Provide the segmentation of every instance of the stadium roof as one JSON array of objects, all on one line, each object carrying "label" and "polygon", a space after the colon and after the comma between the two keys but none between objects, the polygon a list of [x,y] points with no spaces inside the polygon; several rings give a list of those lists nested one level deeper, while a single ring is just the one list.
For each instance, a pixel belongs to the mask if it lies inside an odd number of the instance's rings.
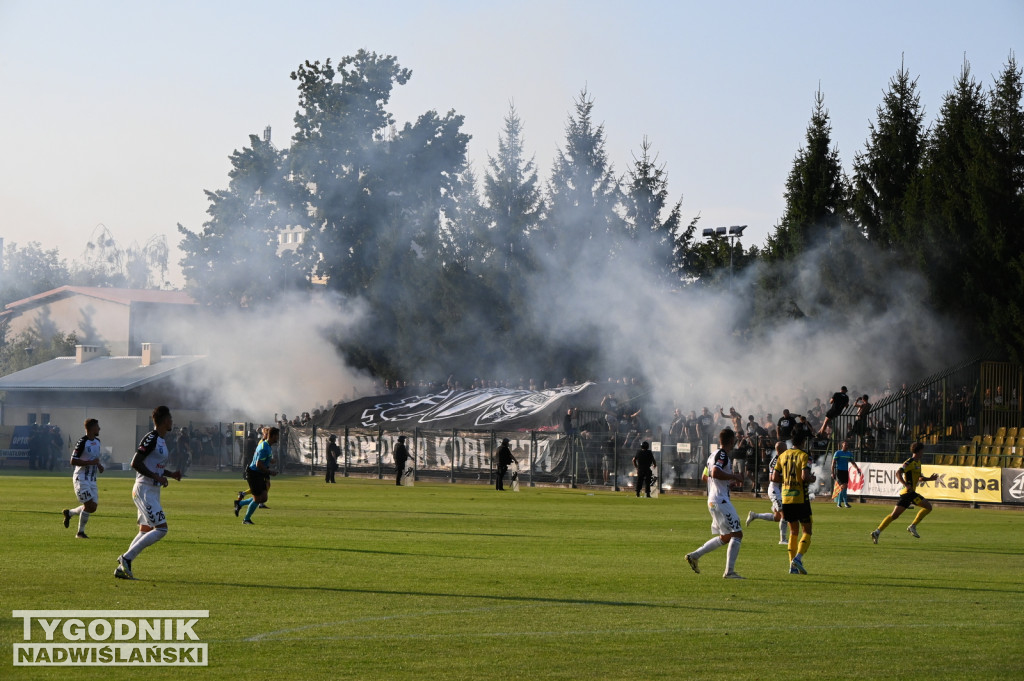
[{"label": "stadium roof", "polygon": [[99,357],[78,364],[75,357],[63,357],[54,359],[0,378],[0,390],[9,391],[84,391],[117,392],[129,390],[167,377],[185,367],[193,365],[203,360],[205,356],[184,355],[180,356],[163,356],[159,361],[148,366],[143,366],[140,356]]}]

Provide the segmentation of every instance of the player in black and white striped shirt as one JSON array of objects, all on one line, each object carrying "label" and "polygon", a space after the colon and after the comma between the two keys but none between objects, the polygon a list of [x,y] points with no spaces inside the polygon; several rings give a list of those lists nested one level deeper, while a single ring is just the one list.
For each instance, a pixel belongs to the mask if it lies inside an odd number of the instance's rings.
[{"label": "player in black and white striped shirt", "polygon": [[74,467],[73,480],[75,493],[81,504],[76,509],[63,509],[63,520],[65,528],[69,527],[71,516],[79,515],[77,538],[87,539],[84,528],[90,516],[98,507],[98,487],[95,475],[103,473],[104,468],[100,462],[101,444],[98,436],[100,428],[97,418],[86,419],[84,425],[86,434],[80,438],[73,451],[70,462]]}]

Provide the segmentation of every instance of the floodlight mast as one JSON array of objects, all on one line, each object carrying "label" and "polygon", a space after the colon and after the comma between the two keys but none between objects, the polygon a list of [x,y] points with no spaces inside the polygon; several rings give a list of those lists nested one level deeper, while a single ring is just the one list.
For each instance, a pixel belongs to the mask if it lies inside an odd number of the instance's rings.
[{"label": "floodlight mast", "polygon": [[747,225],[736,225],[728,227],[705,228],[701,234],[706,238],[724,237],[729,241],[730,262],[730,290],[732,290],[733,282],[733,256],[734,244],[736,240],[740,239]]}]

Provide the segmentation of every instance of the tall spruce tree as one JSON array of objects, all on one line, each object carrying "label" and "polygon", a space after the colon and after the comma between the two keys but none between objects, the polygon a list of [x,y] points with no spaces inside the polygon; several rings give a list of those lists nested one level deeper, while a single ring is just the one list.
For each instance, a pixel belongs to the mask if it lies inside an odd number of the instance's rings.
[{"label": "tall spruce tree", "polygon": [[806,133],[806,145],[798,151],[786,182],[785,199],[786,205],[784,214],[776,230],[768,239],[767,251],[770,258],[790,258],[800,254],[808,245],[819,237],[837,230],[849,220],[849,183],[842,168],[838,148],[832,146],[830,116],[824,105],[824,96],[820,89],[815,94],[815,106]]},{"label": "tall spruce tree", "polygon": [[1024,360],[1024,120],[1022,72],[1012,53],[989,93],[989,133],[993,162],[985,176],[991,187],[992,203],[986,207],[992,212],[992,230],[1001,235],[1002,250],[991,254],[998,272],[989,279],[996,287],[992,289],[991,306],[987,313],[996,351],[1017,361]]},{"label": "tall spruce tree", "polygon": [[503,135],[499,137],[497,154],[488,156],[488,166],[484,180],[484,195],[490,220],[495,262],[494,266],[512,274],[521,276],[532,267],[529,238],[537,229],[543,206],[537,171],[533,158],[526,157],[522,123],[513,105],[504,119]]},{"label": "tall spruce tree", "polygon": [[965,328],[979,330],[989,322],[978,318],[977,311],[989,305],[979,302],[991,294],[1001,283],[989,280],[995,269],[993,256],[1003,251],[1006,236],[997,232],[992,222],[991,189],[985,177],[994,162],[989,134],[988,108],[981,84],[974,79],[966,60],[953,90],[946,94],[926,145],[920,180],[910,189],[907,212],[909,243],[937,301],[951,314],[971,323]]},{"label": "tall spruce tree", "polygon": [[871,242],[881,248],[891,251],[905,241],[904,213],[907,194],[912,183],[919,174],[925,139],[924,112],[917,89],[917,79],[912,79],[902,62],[900,69],[890,81],[882,103],[877,109],[877,121],[870,123],[869,135],[864,151],[855,154],[852,194],[852,209],[859,224]]},{"label": "tall spruce tree", "polygon": [[621,192],[605,149],[604,126],[595,124],[593,117],[594,100],[584,88],[575,100],[574,111],[567,124],[564,148],[558,149],[549,184],[549,196],[544,236],[548,243],[547,250],[566,259],[571,254],[586,253],[594,260],[615,256],[627,235],[625,224],[616,212],[621,200]]},{"label": "tall spruce tree", "polygon": [[636,157],[624,180],[624,196],[623,201],[628,233],[635,243],[638,256],[646,261],[646,270],[654,277],[669,285],[678,283],[679,276],[675,269],[675,244],[681,221],[681,199],[666,211],[668,200],[668,180],[664,165],[657,165],[657,157],[651,155],[651,144],[645,136],[641,144],[640,156]]}]

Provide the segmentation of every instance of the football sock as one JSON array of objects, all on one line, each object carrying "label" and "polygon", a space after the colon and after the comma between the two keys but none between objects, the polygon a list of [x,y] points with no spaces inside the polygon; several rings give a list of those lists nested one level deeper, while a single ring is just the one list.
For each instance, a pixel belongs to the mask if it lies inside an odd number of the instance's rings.
[{"label": "football sock", "polygon": [[79,515],[84,512],[84,505],[79,505],[81,506],[69,510],[69,515]]},{"label": "football sock", "polygon": [[798,541],[798,536],[796,532],[791,532],[788,541],[788,554],[791,561],[793,560],[797,553]]},{"label": "football sock", "polygon": [[799,542],[797,550],[797,555],[801,557],[806,553],[809,547],[811,540],[811,535],[804,531],[801,536]]},{"label": "football sock", "polygon": [[80,533],[84,532],[84,528],[90,516],[89,512],[82,511],[79,516],[78,528],[78,532]]},{"label": "football sock", "polygon": [[695,551],[691,552],[691,557],[698,558],[706,554],[719,548],[724,545],[720,537],[716,536],[707,541],[704,545]]},{"label": "football sock", "polygon": [[774,520],[774,513],[756,513],[751,517],[754,519],[759,519],[763,520],[770,521]]},{"label": "football sock", "polygon": [[732,537],[728,544],[727,553],[726,572],[729,573],[734,572],[735,563],[739,553],[741,544],[741,539],[738,537]]},{"label": "football sock", "polygon": [[884,518],[878,527],[878,532],[883,530],[894,520],[891,514]]},{"label": "football sock", "polygon": [[919,524],[923,518],[931,512],[931,509],[923,508],[923,507],[919,509],[917,514],[912,524],[915,525]]},{"label": "football sock", "polygon": [[142,550],[164,538],[168,532],[167,528],[155,528],[144,534],[142,538],[135,541],[128,551],[123,554],[126,559],[130,560],[134,560]]},{"label": "football sock", "polygon": [[787,520],[783,519],[779,521],[780,535],[780,541],[788,541],[788,525]]},{"label": "football sock", "polygon": [[254,512],[255,512],[259,505],[255,498],[249,500],[248,504],[242,504],[247,506],[247,509],[243,520],[250,520]]},{"label": "football sock", "polygon": [[124,555],[133,550],[136,545],[144,538],[147,533],[145,533],[140,530],[138,534],[133,539]]}]

